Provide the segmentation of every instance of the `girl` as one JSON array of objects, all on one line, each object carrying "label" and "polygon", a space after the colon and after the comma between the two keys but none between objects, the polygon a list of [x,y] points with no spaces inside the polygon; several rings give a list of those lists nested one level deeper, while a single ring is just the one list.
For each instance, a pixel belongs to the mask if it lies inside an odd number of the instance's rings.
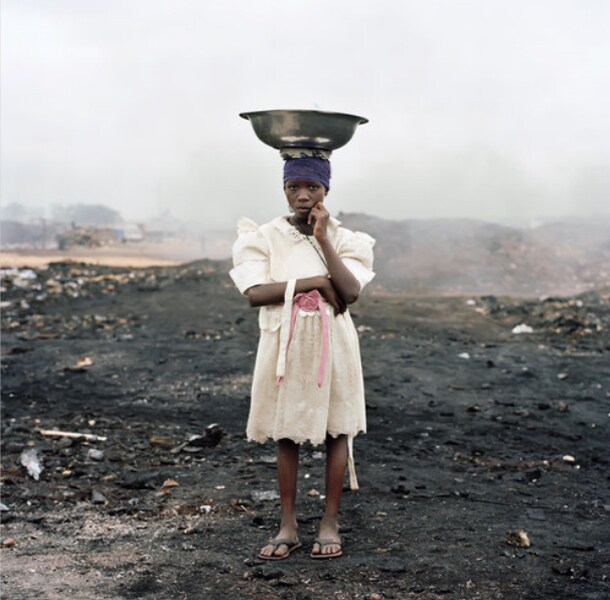
[{"label": "girl", "polygon": [[338,516],[346,467],[349,462],[351,487],[357,489],[352,453],[353,437],[366,430],[364,393],[358,337],[347,307],[357,299],[361,290],[374,276],[372,269],[374,240],[366,234],[347,230],[329,215],[324,204],[330,181],[330,162],[321,158],[307,156],[285,160],[284,189],[291,215],[279,217],[260,227],[248,219],[240,219],[237,238],[233,248],[234,268],[229,272],[237,287],[259,311],[260,338],[254,371],[250,412],[247,427],[247,438],[261,443],[270,438],[277,441],[277,463],[281,510],[279,534],[260,550],[259,558],[271,560],[284,559],[301,546],[295,509],[299,445],[307,440],[316,445],[325,442],[327,451],[325,509],[311,554],[311,558],[334,558],[342,555]]}]

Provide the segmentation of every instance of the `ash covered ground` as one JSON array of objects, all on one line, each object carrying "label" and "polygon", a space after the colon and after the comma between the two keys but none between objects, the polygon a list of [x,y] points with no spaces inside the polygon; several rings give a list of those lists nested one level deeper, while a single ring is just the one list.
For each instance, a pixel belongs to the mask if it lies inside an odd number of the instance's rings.
[{"label": "ash covered ground", "polygon": [[[312,561],[308,554],[323,507],[323,449],[304,447],[299,476],[300,529],[304,548],[282,562],[258,561],[256,551],[275,532],[278,519],[274,447],[246,443],[244,433],[257,333],[256,314],[236,292],[226,274],[227,263],[199,262],[183,266],[130,270],[60,262],[46,270],[5,272],[2,317],[2,577],[5,597],[15,599],[305,599],[323,597],[342,599],[602,599],[610,597],[609,495],[610,291],[592,291],[576,297],[533,300],[486,297],[417,298],[369,290],[351,310],[361,336],[370,432],[355,441],[360,492],[345,491],[341,523],[345,555],[336,561]],[[81,440],[42,434],[41,429],[85,433],[106,439]],[[518,324],[532,327],[532,333],[511,333]],[[35,480],[37,462],[45,468]]]}]

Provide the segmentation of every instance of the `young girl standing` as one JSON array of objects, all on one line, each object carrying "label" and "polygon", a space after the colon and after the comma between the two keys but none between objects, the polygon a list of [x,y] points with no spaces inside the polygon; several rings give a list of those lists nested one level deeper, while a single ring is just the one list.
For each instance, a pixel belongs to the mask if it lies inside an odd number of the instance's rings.
[{"label": "young girl standing", "polygon": [[281,510],[279,534],[260,550],[258,557],[271,560],[285,559],[300,546],[296,510],[297,476],[300,443],[308,441],[314,444],[325,443],[327,452],[325,509],[311,553],[311,558],[333,558],[342,555],[338,516],[346,467],[349,463],[351,487],[357,488],[352,452],[352,440],[358,433],[366,431],[364,391],[358,337],[347,306],[356,301],[361,290],[374,276],[372,269],[374,240],[366,234],[345,229],[329,215],[324,203],[330,187],[330,163],[322,157],[301,155],[297,158],[287,158],[284,168],[284,189],[290,213],[261,226],[248,219],[240,219],[237,238],[233,248],[234,268],[229,272],[237,287],[259,311],[260,338],[254,371],[250,412],[247,427],[247,438],[261,443],[271,438],[277,442],[277,463]]}]

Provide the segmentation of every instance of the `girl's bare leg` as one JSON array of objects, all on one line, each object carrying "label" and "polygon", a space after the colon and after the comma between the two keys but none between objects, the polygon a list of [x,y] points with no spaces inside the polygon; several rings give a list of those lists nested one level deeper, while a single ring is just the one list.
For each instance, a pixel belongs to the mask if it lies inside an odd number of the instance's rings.
[{"label": "girl's bare leg", "polygon": [[[287,539],[293,542],[298,542],[298,526],[296,516],[296,504],[297,478],[299,454],[299,445],[288,439],[278,440],[277,451],[277,469],[281,508],[281,520],[279,532],[275,539]],[[264,556],[282,556],[288,552],[288,547],[283,544],[274,549],[273,544],[268,544],[261,549],[260,554]]]},{"label": "girl's bare leg", "polygon": [[338,517],[348,457],[347,440],[347,435],[341,435],[336,438],[327,435],[326,444],[327,451],[326,474],[326,497],[325,510],[320,525],[319,538],[326,540],[336,540],[338,544],[328,544],[321,548],[319,544],[315,543],[313,549],[313,553],[332,554],[338,552],[341,548],[338,532],[339,526]]}]

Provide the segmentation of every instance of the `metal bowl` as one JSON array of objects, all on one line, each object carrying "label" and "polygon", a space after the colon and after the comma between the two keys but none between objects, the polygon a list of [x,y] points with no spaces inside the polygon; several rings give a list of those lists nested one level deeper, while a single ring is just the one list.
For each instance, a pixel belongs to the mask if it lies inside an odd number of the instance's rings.
[{"label": "metal bowl", "polygon": [[253,112],[239,113],[242,118],[250,120],[256,135],[262,142],[276,149],[289,148],[306,148],[321,149],[331,151],[339,148],[348,143],[353,136],[357,125],[367,123],[368,119],[358,116],[347,114],[314,110],[270,110]]}]

